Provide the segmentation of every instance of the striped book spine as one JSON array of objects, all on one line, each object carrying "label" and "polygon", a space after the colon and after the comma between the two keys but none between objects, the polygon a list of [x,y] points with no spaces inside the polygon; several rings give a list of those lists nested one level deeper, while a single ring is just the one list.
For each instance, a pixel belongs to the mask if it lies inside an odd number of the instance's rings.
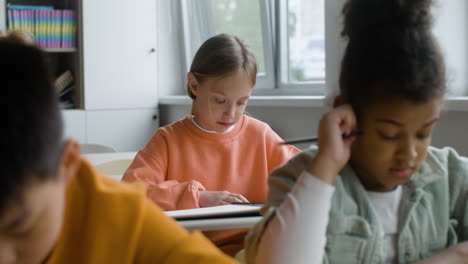
[{"label": "striped book spine", "polygon": [[62,11],[62,47],[67,48],[72,48],[76,47],[75,45],[76,25],[75,12],[76,11],[67,9]]},{"label": "striped book spine", "polygon": [[9,30],[15,30],[22,31],[34,36],[39,47],[46,48],[76,48],[76,36],[77,32],[76,11],[69,9],[54,9],[50,6],[15,5],[8,5],[7,16],[7,25]]}]

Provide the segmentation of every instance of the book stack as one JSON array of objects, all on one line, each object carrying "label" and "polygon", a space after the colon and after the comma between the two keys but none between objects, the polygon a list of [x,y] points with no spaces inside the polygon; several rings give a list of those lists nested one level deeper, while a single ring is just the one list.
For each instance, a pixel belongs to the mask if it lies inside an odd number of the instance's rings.
[{"label": "book stack", "polygon": [[76,13],[74,10],[66,9],[55,9],[51,6],[14,5],[8,5],[8,30],[22,31],[34,36],[38,45],[43,48],[54,48],[58,49],[63,48],[76,48]]},{"label": "book stack", "polygon": [[71,92],[74,88],[74,78],[72,73],[69,69],[57,77],[55,81],[55,86],[61,108],[65,109],[69,109],[74,108],[75,103],[75,99],[73,93]]}]

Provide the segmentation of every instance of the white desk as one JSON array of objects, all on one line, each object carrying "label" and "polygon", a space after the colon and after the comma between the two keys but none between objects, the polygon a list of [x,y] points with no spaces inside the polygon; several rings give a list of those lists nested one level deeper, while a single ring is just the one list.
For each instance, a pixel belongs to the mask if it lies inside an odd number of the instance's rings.
[{"label": "white desk", "polygon": [[213,230],[220,230],[244,228],[249,228],[255,225],[263,217],[259,215],[261,205],[239,205],[233,204],[231,205],[225,205],[209,207],[189,209],[169,211],[164,212],[169,216],[173,217],[177,220],[179,224],[190,230],[195,230],[195,229],[204,231]]},{"label": "white desk", "polygon": [[[91,162],[100,173],[120,181],[123,174],[133,160],[137,152],[111,152],[109,153],[97,153],[83,154],[82,156]],[[188,230],[199,230],[203,231],[216,230],[221,230],[245,228],[251,228],[262,219],[262,216],[242,216],[240,217],[230,217],[206,219],[186,220],[178,220],[177,222]]]},{"label": "white desk", "polygon": [[244,228],[250,228],[254,226],[258,222],[262,219],[262,216],[248,216],[246,217],[219,218],[209,219],[185,220],[178,220],[177,223],[189,230],[199,230],[203,231],[216,230],[222,230]]},{"label": "white desk", "polygon": [[110,152],[108,153],[91,153],[81,155],[92,163],[101,174],[108,176],[120,181],[124,173],[130,164],[133,160],[137,152]]},{"label": "white desk", "polygon": [[250,228],[254,226],[258,222],[263,218],[260,216],[246,216],[242,217],[219,218],[209,219],[185,220],[178,220],[177,223],[182,226],[189,230],[199,230],[203,231],[216,230],[222,230],[242,228]]}]

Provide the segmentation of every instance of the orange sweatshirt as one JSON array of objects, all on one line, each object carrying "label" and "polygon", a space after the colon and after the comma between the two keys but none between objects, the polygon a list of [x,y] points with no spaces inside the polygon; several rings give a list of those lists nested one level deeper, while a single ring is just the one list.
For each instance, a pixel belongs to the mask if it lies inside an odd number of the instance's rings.
[{"label": "orange sweatshirt", "polygon": [[119,182],[99,175],[87,161],[83,161],[77,174],[67,187],[64,221],[61,232],[54,250],[46,263],[50,264],[67,263],[207,263],[238,263],[222,253],[198,232],[189,233],[181,227],[172,219],[166,216],[162,210],[145,197],[143,186]]},{"label": "orange sweatshirt", "polygon": [[[134,160],[122,178],[126,181],[144,181],[147,185],[147,195],[164,209],[169,210],[199,208],[199,191],[228,191],[241,194],[251,202],[263,203],[266,199],[268,175],[272,170],[301,150],[289,145],[285,146],[277,144],[283,140],[266,124],[256,119],[244,115],[231,131],[220,134],[207,133],[199,128],[191,121],[189,116],[170,125],[158,129],[154,135],[143,149],[139,151]],[[208,236],[219,245],[225,239],[234,235],[232,230],[222,232],[209,232]]]}]

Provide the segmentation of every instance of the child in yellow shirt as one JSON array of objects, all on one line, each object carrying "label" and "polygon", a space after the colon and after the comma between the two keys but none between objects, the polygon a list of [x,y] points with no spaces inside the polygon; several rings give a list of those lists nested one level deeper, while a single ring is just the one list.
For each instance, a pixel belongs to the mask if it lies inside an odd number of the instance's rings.
[{"label": "child in yellow shirt", "polygon": [[1,147],[3,161],[0,191],[0,263],[235,263],[235,261],[224,255],[199,233],[189,233],[164,214],[160,208],[145,198],[144,186],[118,182],[100,176],[90,164],[80,158],[79,144],[73,140],[62,140],[62,120],[46,59],[45,54],[37,48],[25,42],[17,35],[0,36],[0,60],[2,76],[3,101],[0,105],[3,118],[3,133]]}]

